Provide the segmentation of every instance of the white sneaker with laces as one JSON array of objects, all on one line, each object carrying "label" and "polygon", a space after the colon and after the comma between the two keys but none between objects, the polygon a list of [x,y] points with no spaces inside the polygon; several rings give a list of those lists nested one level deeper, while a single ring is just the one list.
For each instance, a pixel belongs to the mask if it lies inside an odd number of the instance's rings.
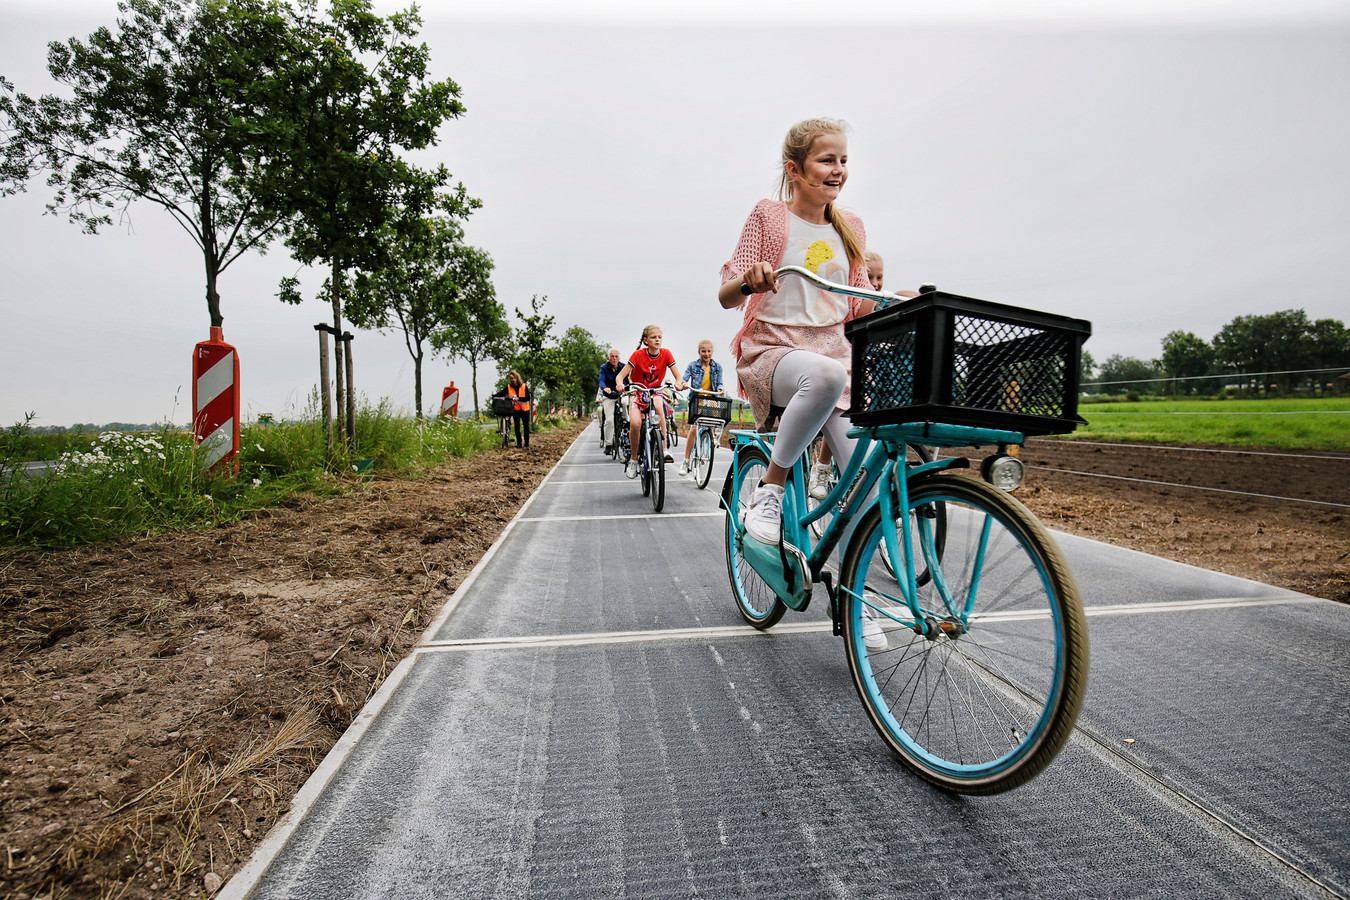
[{"label": "white sneaker with laces", "polygon": [[689,471],[689,464],[687,459],[680,463],[678,471],[678,476],[683,477],[687,476]]},{"label": "white sneaker with laces", "polygon": [[625,474],[627,478],[634,479],[638,477],[640,473],[640,467],[638,461],[635,459],[630,459],[625,468]]},{"label": "white sneaker with laces", "polygon": [[753,492],[749,508],[745,516],[745,527],[748,534],[762,543],[777,544],[780,539],[782,526],[782,498],[785,492],[782,485],[762,485]]},{"label": "white sneaker with laces", "polygon": [[829,491],[832,472],[832,465],[814,463],[808,489],[809,496],[818,501],[824,500]]},{"label": "white sneaker with laces", "polygon": [[877,614],[868,606],[864,604],[861,611],[863,638],[866,649],[875,652],[883,652],[889,649],[888,640],[879,622]]}]

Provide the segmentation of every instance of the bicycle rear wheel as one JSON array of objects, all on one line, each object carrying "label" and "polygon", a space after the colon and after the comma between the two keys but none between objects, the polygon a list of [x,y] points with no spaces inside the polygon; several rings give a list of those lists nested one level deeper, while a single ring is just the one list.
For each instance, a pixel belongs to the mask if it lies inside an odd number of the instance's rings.
[{"label": "bicycle rear wheel", "polygon": [[694,452],[695,461],[694,480],[700,490],[705,488],[710,478],[712,467],[712,462],[716,448],[714,443],[711,428],[697,428]]},{"label": "bicycle rear wheel", "polygon": [[504,449],[509,446],[510,436],[509,418],[501,418],[500,422],[501,442],[500,446]]},{"label": "bicycle rear wheel", "polygon": [[[896,580],[881,559],[881,505],[871,505],[855,531],[844,560],[841,578],[846,652],[855,686],[875,729],[906,766],[931,783],[959,793],[990,794],[1017,788],[1038,774],[1053,760],[1073,731],[1089,674],[1087,629],[1075,581],[1060,550],[1043,527],[1016,499],[980,481],[955,475],[939,474],[918,479],[910,491],[910,514],[905,517],[917,557],[937,575],[916,590],[925,621],[916,625]],[[934,519],[921,513],[939,502],[945,509],[945,545],[936,547]],[[887,647],[867,646],[866,608],[880,625]]]},{"label": "bicycle rear wheel", "polygon": [[[740,613],[749,624],[761,630],[769,628],[778,622],[787,610],[786,606],[742,556],[740,525],[741,517],[749,505],[751,496],[768,467],[768,459],[758,447],[741,447],[733,456],[733,472],[729,473],[723,491],[723,501],[727,511],[725,529],[726,555],[729,579]],[[733,485],[740,485],[733,497]]]}]

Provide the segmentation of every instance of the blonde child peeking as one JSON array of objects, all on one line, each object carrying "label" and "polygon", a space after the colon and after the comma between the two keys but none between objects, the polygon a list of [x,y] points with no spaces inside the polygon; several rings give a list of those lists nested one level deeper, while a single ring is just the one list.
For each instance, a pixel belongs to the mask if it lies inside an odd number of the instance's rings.
[{"label": "blonde child peeking", "polygon": [[[675,360],[670,351],[662,348],[662,329],[654,324],[644,327],[641,343],[617,376],[616,383],[638,385],[649,388],[660,388],[667,370],[674,376],[678,390],[684,390],[686,386],[679,374]],[[645,394],[638,393],[632,397],[629,410],[630,446],[636,456],[642,420],[642,412],[650,405],[654,407],[653,413],[665,419],[665,400],[658,394],[652,394],[650,402]],[[637,458],[630,458],[625,471],[627,478],[635,478],[641,473]]]},{"label": "blonde child peeking", "polygon": [[861,220],[835,205],[847,178],[848,149],[844,122],[824,118],[801,121],[790,129],[782,147],[781,201],[760,200],[747,220],[731,259],[722,267],[719,300],[724,309],[743,306],[744,323],[731,344],[741,391],[750,401],[757,423],[764,423],[771,405],[784,407],[769,466],[759,487],[753,492],[745,523],[747,534],[764,543],[777,543],[781,535],[781,501],[787,471],[822,427],[835,457],[848,459],[854,443],[845,435],[849,426],[841,413],[848,405],[850,346],[844,335],[844,322],[873,311],[872,301],[823,292],[799,278],[776,279],[775,270],[785,265],[800,265],[829,281],[869,289],[864,257],[865,233]]},{"label": "blonde child peeking", "polygon": [[[832,455],[828,442],[821,449],[819,458],[813,467],[808,486],[808,493],[815,501],[823,500],[827,496],[832,476]],[[868,280],[872,289],[876,291],[882,291],[884,283],[884,260],[877,251],[868,249],[864,254]],[[895,291],[896,295],[907,298],[919,297],[919,293],[911,291]]]}]

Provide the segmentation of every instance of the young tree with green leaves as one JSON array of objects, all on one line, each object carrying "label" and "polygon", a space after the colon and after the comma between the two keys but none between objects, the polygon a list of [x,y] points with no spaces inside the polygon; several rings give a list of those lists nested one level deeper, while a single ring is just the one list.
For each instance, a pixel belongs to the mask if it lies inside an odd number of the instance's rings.
[{"label": "young tree with green leaves", "polygon": [[1162,338],[1162,355],[1159,361],[1164,374],[1171,378],[1180,379],[1172,388],[1173,392],[1187,394],[1209,392],[1212,383],[1201,377],[1212,373],[1214,368],[1214,350],[1207,342],[1190,332],[1174,330]]},{"label": "young tree with green leaves", "polygon": [[[397,217],[463,217],[480,204],[467,196],[462,185],[446,193],[450,175],[444,166],[423,170],[411,165],[401,154],[434,145],[440,125],[464,112],[457,85],[451,80],[432,81],[428,71],[429,49],[415,40],[421,25],[415,7],[383,18],[372,11],[370,0],[332,0],[325,17],[319,12],[316,0],[301,0],[297,28],[308,52],[289,73],[292,129],[285,139],[283,152],[289,176],[268,198],[268,206],[290,221],[286,242],[295,258],[306,265],[324,263],[330,273],[325,288],[331,306],[334,330],[342,331],[347,273],[354,269],[372,272],[387,268],[390,253],[386,226]],[[281,296],[287,302],[301,301],[294,279],[283,282]],[[343,381],[337,379],[338,420],[343,416]]]},{"label": "young tree with green leaves", "polygon": [[386,227],[386,239],[391,251],[383,268],[357,274],[347,308],[349,321],[358,326],[400,330],[414,365],[415,410],[419,419],[423,413],[422,366],[427,345],[434,334],[460,321],[466,314],[460,309],[468,286],[476,298],[482,292],[478,284],[490,274],[491,262],[487,255],[463,244],[463,228],[453,219],[438,218],[399,223]]},{"label": "young tree with green leaves", "polygon": [[471,246],[460,245],[454,267],[458,295],[447,326],[432,333],[430,339],[432,348],[452,359],[464,359],[471,367],[471,386],[475,415],[481,412],[477,380],[480,366],[490,360],[503,360],[513,355],[512,334],[503,306],[496,299],[494,286],[489,278],[494,264],[487,253]]},{"label": "young tree with green leaves", "polygon": [[1217,360],[1239,373],[1280,373],[1262,375],[1259,379],[1259,387],[1265,392],[1268,385],[1279,385],[1285,392],[1304,377],[1291,373],[1315,367],[1315,354],[1310,322],[1303,310],[1286,310],[1266,315],[1250,315],[1238,316],[1223,327],[1212,341]]},{"label": "young tree with green leaves", "polygon": [[1158,374],[1158,368],[1154,362],[1117,354],[1113,354],[1100,366],[1098,382],[1105,394],[1116,394],[1132,392],[1145,393],[1153,392]]},{"label": "young tree with green leaves", "polygon": [[558,345],[566,365],[566,379],[559,387],[559,399],[580,415],[584,415],[591,406],[597,391],[597,371],[607,356],[607,350],[599,345],[593,336],[585,329],[575,325],[568,328]]},{"label": "young tree with green leaves", "polygon": [[514,333],[515,352],[509,359],[506,369],[516,369],[537,393],[542,388],[551,403],[556,400],[559,386],[565,383],[567,376],[567,365],[561,350],[554,341],[551,331],[556,317],[542,313],[547,300],[547,296],[533,295],[531,302],[531,312],[528,316],[517,307],[516,314],[522,325]]},{"label": "young tree with green leaves", "polygon": [[65,214],[88,234],[128,217],[131,204],[139,199],[162,207],[188,233],[202,253],[206,279],[205,296],[211,326],[222,325],[218,276],[249,249],[263,249],[289,214],[260,206],[258,196],[280,171],[272,149],[289,125],[277,103],[279,78],[294,47],[287,7],[271,0],[233,0],[229,3],[179,0],[125,0],[115,29],[101,27],[86,39],[48,44],[48,72],[70,91],[69,96],[46,95],[36,98],[0,90],[0,118],[7,133],[0,154],[0,196],[23,191],[29,179],[43,174],[54,193],[48,212]]}]

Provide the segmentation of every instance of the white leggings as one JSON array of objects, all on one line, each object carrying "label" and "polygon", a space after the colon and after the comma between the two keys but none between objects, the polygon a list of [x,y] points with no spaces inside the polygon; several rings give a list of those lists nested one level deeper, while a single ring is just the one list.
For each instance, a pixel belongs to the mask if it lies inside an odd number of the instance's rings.
[{"label": "white leggings", "polygon": [[771,404],[784,407],[773,446],[772,462],[784,468],[790,468],[822,428],[832,452],[842,468],[850,457],[855,441],[846,436],[850,424],[835,407],[850,379],[845,366],[831,358],[805,350],[794,350],[783,357],[776,366],[772,381]]}]

